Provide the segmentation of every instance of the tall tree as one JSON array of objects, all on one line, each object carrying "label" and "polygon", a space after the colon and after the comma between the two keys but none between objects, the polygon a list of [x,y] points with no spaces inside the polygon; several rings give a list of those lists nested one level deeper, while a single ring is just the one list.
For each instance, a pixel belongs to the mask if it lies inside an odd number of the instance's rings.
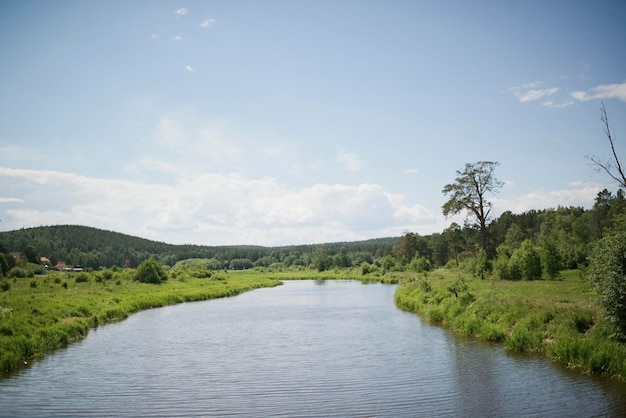
[{"label": "tall tree", "polygon": [[587,157],[596,167],[598,171],[604,171],[618,184],[620,188],[626,189],[626,176],[616,152],[614,141],[609,125],[606,109],[604,104],[602,101],[601,114],[601,120],[604,126],[605,134],[608,140],[612,155],[612,159],[602,160],[595,156],[589,154]]},{"label": "tall tree", "polygon": [[494,194],[503,186],[503,182],[499,181],[494,174],[495,168],[500,164],[497,162],[485,161],[481,161],[476,163],[466,163],[463,170],[457,170],[457,176],[454,183],[445,185],[442,191],[444,195],[449,196],[449,200],[442,206],[444,216],[453,215],[465,211],[474,216],[481,235],[481,246],[483,250],[487,251],[487,228],[489,217],[492,207],[492,203],[487,200],[487,194],[490,193]]}]

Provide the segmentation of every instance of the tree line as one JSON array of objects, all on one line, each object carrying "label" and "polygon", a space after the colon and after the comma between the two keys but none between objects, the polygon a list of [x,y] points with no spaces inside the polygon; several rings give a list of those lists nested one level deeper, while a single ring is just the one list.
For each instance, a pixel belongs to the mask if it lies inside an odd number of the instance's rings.
[{"label": "tree line", "polygon": [[322,268],[360,266],[363,262],[372,263],[390,253],[394,243],[399,237],[382,238],[360,241],[277,247],[247,246],[225,246],[177,245],[164,243],[91,227],[72,225],[60,225],[28,228],[0,233],[0,262],[3,267],[0,273],[7,275],[9,270],[20,264],[12,254],[19,253],[22,263],[28,263],[32,266],[42,264],[41,257],[45,257],[49,262],[49,267],[54,267],[60,263],[96,270],[113,266],[135,268],[148,259],[153,258],[163,264],[172,266],[182,259],[211,259],[214,269],[231,269],[238,270],[259,267],[288,267],[297,266]]}]

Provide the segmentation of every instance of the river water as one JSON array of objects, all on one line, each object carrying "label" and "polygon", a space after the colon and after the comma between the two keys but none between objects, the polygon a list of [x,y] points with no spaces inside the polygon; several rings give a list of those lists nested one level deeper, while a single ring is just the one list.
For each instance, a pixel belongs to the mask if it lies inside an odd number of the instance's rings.
[{"label": "river water", "polygon": [[423,323],[417,316],[397,309],[392,299],[396,286],[337,281],[288,281],[276,288],[260,289],[231,298],[176,305],[137,313],[120,323],[106,325],[90,332],[84,340],[58,351],[13,376],[0,381],[0,416],[81,416],[135,416],[374,417],[425,417],[448,416],[477,417],[513,417],[530,416],[551,417],[624,416],[626,412],[626,385],[614,381],[581,375],[538,357],[508,354],[502,347],[461,338],[444,329]]}]

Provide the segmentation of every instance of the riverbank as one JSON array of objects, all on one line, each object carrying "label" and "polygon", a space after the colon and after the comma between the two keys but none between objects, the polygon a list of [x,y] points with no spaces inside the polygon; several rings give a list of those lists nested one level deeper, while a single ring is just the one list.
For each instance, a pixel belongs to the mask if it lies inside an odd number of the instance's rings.
[{"label": "riverbank", "polygon": [[597,373],[626,380],[626,346],[612,338],[613,330],[602,318],[602,311],[596,304],[596,296],[585,282],[580,271],[575,270],[562,272],[560,280],[518,281],[486,280],[476,279],[457,271],[437,270],[426,275],[407,277],[396,290],[395,300],[398,307],[418,314],[431,323],[442,325],[458,333],[488,341],[503,343],[507,349],[520,352],[533,352],[542,353],[555,360],[586,373]]},{"label": "riverbank", "polygon": [[86,336],[89,330],[99,325],[121,320],[138,311],[172,304],[233,296],[249,290],[280,285],[281,281],[262,275],[242,275],[218,273],[209,278],[186,277],[167,281],[159,285],[140,283],[133,280],[133,270],[107,271],[87,273],[52,273],[45,276],[23,279],[12,279],[6,282],[10,287],[0,293],[0,377],[46,355],[54,350]]}]

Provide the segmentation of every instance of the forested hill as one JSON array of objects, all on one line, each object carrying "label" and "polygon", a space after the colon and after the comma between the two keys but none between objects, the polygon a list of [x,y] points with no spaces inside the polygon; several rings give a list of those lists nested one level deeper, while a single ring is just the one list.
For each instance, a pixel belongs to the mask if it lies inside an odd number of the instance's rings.
[{"label": "forested hill", "polygon": [[399,238],[382,238],[363,241],[279,247],[268,247],[244,245],[238,246],[221,246],[177,245],[164,243],[91,227],[74,225],[36,227],[4,232],[0,232],[0,253],[20,252],[32,260],[39,260],[41,256],[48,258],[52,265],[63,263],[72,266],[78,265],[97,269],[101,267],[122,266],[135,267],[145,259],[153,257],[166,264],[172,265],[180,260],[190,258],[201,258],[216,259],[222,267],[248,268],[255,266],[268,266],[274,263],[292,264],[308,266],[315,250],[322,251],[329,256],[338,255],[345,259],[341,264],[368,261],[389,254],[393,245]]}]

